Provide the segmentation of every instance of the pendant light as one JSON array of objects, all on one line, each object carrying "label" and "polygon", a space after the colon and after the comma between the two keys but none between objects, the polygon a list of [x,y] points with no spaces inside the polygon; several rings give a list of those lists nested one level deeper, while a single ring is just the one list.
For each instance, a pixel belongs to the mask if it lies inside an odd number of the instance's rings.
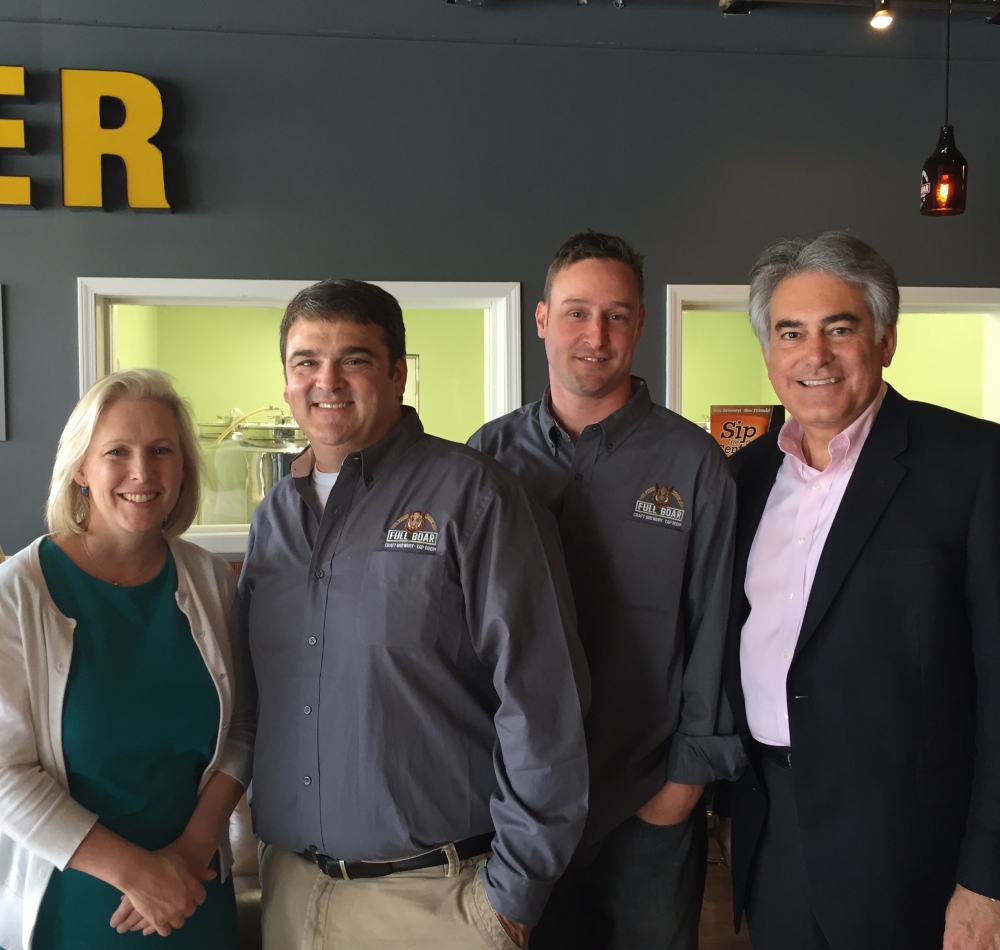
[{"label": "pendant light", "polygon": [[870,26],[875,29],[879,30],[883,30],[889,27],[892,23],[894,18],[890,6],[890,0],[874,0],[874,4],[873,15],[870,21]]},{"label": "pendant light", "polygon": [[926,216],[950,216],[964,213],[966,205],[967,165],[965,158],[957,149],[954,137],[954,128],[949,123],[950,67],[950,51],[952,8],[952,0],[948,0],[946,38],[945,115],[945,124],[941,129],[936,149],[924,164],[921,176],[920,213]]}]

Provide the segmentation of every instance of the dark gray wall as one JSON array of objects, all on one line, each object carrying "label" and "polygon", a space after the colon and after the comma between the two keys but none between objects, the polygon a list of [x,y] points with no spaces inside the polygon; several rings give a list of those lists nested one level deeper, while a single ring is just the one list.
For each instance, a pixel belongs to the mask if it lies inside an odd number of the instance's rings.
[{"label": "dark gray wall", "polygon": [[[523,281],[525,310],[525,398],[537,398],[545,381],[544,356],[530,322],[547,261],[565,235],[588,226],[619,231],[647,253],[649,324],[638,367],[658,395],[663,391],[664,286],[669,282],[743,282],[757,252],[772,239],[846,226],[873,243],[894,263],[904,284],[998,286],[1000,279],[1000,29],[969,18],[955,24],[952,112],[960,146],[970,161],[970,209],[961,219],[926,220],[917,213],[918,175],[942,122],[942,17],[907,15],[883,36],[868,29],[863,9],[836,11],[799,7],[723,19],[710,0],[694,5],[633,0],[620,12],[606,0],[579,7],[570,0],[488,0],[484,6],[449,5],[442,0],[264,0],[207,4],[200,0],[5,2],[0,10],[0,63],[22,64],[38,79],[36,105],[0,107],[1,114],[28,118],[39,137],[40,154],[25,158],[0,155],[0,171],[36,177],[48,204],[40,211],[0,211],[0,284],[4,284],[10,441],[0,444],[0,540],[10,552],[42,531],[41,512],[56,439],[77,394],[76,276],[141,276],[281,278],[346,275],[364,278]],[[188,207],[176,214],[74,213],[59,207],[58,68],[125,68],[158,79],[183,103],[183,123],[174,141],[184,163]]]}]

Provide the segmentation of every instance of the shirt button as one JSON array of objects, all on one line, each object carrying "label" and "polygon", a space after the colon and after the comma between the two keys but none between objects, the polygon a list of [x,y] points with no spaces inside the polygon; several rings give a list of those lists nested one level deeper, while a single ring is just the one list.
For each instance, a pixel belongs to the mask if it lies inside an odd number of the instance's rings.
[{"label": "shirt button", "polygon": [[847,457],[846,462],[849,464],[853,464],[854,460],[853,457]]},{"label": "shirt button", "polygon": [[609,450],[613,448],[613,444],[610,441],[606,443],[606,448]]},{"label": "shirt button", "polygon": [[817,483],[818,484],[813,484],[812,489],[812,490],[817,491],[821,490],[822,486],[821,485]]},{"label": "shirt button", "polygon": [[789,596],[789,599],[794,601],[796,599],[796,595],[793,591]]},{"label": "shirt button", "polygon": [[311,784],[312,780],[310,776],[305,776],[303,779],[303,784],[307,786]]},{"label": "shirt button", "polygon": [[[782,657],[785,659],[789,658],[788,657],[788,653],[787,651],[782,653]],[[308,706],[307,709],[308,711]]]},{"label": "shirt button", "polygon": [[321,579],[325,576],[325,572],[321,569],[317,569],[314,575],[317,579]]},{"label": "shirt button", "polygon": [[303,710],[306,715],[310,714],[312,710],[311,706],[307,705],[305,705]]},{"label": "shirt button", "polygon": [[309,645],[316,645],[317,641],[317,638],[313,636],[310,636],[307,641]]},{"label": "shirt button", "polygon": [[584,477],[582,473],[576,473],[574,477],[576,481],[582,481]]},{"label": "shirt button", "polygon": [[807,537],[803,536],[799,536],[798,541],[799,544],[805,543]]}]

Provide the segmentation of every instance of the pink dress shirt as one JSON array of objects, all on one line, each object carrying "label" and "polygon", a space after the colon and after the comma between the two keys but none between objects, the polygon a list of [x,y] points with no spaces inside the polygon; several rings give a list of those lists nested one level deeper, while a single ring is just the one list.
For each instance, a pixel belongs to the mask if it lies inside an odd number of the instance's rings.
[{"label": "pink dress shirt", "polygon": [[786,678],[791,663],[820,556],[858,458],[887,390],[884,383],[876,399],[852,424],[829,442],[830,464],[821,472],[808,465],[803,458],[801,425],[792,417],[782,426],[777,445],[786,454],[771,490],[749,556],[744,589],[752,609],[742,631],[740,651],[742,682],[750,734],[763,744],[790,747],[786,689]]}]

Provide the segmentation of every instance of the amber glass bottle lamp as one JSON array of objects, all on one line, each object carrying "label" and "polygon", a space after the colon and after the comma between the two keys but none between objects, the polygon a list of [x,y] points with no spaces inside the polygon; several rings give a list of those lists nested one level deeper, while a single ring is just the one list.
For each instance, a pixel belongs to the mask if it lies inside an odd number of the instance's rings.
[{"label": "amber glass bottle lamp", "polygon": [[948,0],[946,39],[945,124],[941,129],[938,142],[934,151],[924,164],[921,176],[920,209],[922,216],[950,216],[964,213],[966,207],[967,162],[955,145],[954,128],[949,123],[950,63],[950,45],[952,10],[952,0]]}]

